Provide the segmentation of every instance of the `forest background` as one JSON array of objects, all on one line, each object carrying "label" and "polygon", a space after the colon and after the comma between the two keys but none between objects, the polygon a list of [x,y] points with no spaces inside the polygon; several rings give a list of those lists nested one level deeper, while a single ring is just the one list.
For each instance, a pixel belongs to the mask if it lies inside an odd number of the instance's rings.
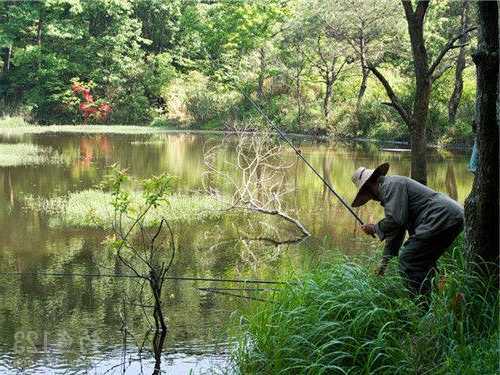
[{"label": "forest background", "polygon": [[[409,141],[410,130],[392,104],[383,85],[372,73],[375,68],[391,85],[403,107],[412,108],[416,90],[414,66],[407,22],[402,3],[390,0],[354,0],[336,1],[305,0],[203,1],[179,0],[47,0],[43,1],[4,1],[0,3],[0,111],[5,118],[45,124],[107,123],[207,129],[228,129],[239,123],[253,127],[257,113],[249,98],[257,102],[287,132],[400,141]],[[475,96],[475,69],[470,56],[475,44],[475,33],[464,33],[449,50],[434,72],[426,126],[428,144],[471,144]],[[425,15],[424,34],[429,61],[435,60],[451,39],[476,23],[476,10],[466,1],[434,2]]]}]

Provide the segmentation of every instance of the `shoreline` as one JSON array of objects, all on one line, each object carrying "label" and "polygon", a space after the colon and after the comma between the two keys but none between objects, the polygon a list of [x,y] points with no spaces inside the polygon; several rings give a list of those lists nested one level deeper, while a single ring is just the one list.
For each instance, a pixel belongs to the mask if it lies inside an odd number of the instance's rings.
[{"label": "shoreline", "polygon": [[[135,125],[27,125],[29,126],[7,127],[0,127],[0,136],[12,137],[33,134],[117,134],[127,135],[128,134],[160,134],[175,133],[198,134],[213,134],[228,135],[235,134],[237,131],[229,130],[214,130],[192,129],[188,128],[184,129],[166,128]],[[306,139],[325,142],[333,141],[350,142],[375,143],[382,145],[394,145],[403,146],[400,151],[404,152],[411,149],[409,141],[388,140],[384,140],[362,137],[343,137],[337,138],[332,136],[318,135],[303,133],[291,133],[285,133],[288,137]],[[471,145],[460,143],[451,144],[444,146],[430,143],[426,147],[434,149],[464,151],[469,151],[472,149]],[[257,134],[262,133],[255,131],[245,131],[244,134]]]}]

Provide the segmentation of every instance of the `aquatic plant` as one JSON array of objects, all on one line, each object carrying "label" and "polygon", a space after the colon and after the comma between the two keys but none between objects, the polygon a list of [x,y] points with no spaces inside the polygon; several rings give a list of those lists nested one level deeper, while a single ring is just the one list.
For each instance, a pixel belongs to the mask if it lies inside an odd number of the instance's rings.
[{"label": "aquatic plant", "polygon": [[0,128],[17,128],[31,126],[22,116],[11,116],[7,115],[0,118]]},{"label": "aquatic plant", "polygon": [[33,144],[21,143],[16,143],[14,144],[0,144],[0,167],[5,167],[25,165],[54,164],[63,163],[64,161],[61,155],[50,147],[41,146]]},{"label": "aquatic plant", "polygon": [[476,374],[495,374],[498,370],[498,290],[493,282],[483,280],[472,271],[465,269],[460,259],[462,251],[461,244],[447,260],[443,268],[447,280],[434,295],[429,311],[424,312],[407,297],[399,276],[376,277],[366,265],[340,262],[309,274],[302,275],[298,283],[290,285],[275,295],[274,303],[256,305],[246,314],[241,324],[241,340],[235,355],[235,361],[240,373],[247,374],[426,374]]},{"label": "aquatic plant", "polygon": [[[70,193],[65,196],[46,198],[29,195],[24,197],[24,204],[27,209],[48,214],[52,219],[50,223],[54,226],[89,227],[109,227],[112,223],[114,211],[111,193],[94,189]],[[163,201],[156,207],[150,210],[145,218],[145,225],[151,225],[164,218],[171,223],[193,223],[198,221],[217,220],[222,214],[220,202],[209,196],[197,194],[190,195],[180,194],[170,194],[167,201]],[[144,204],[144,198],[140,192],[130,192],[131,198],[131,205],[136,208]]]}]

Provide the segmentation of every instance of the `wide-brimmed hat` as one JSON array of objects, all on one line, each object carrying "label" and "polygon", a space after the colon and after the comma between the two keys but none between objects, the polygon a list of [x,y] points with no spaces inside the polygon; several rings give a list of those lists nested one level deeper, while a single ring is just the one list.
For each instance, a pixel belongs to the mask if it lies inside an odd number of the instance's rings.
[{"label": "wide-brimmed hat", "polygon": [[352,207],[357,207],[361,206],[370,200],[370,196],[366,190],[366,185],[369,180],[372,180],[380,176],[385,176],[389,169],[389,163],[384,163],[373,169],[368,169],[365,167],[361,167],[356,170],[353,175],[352,178],[353,183],[358,187],[358,191],[352,203]]}]

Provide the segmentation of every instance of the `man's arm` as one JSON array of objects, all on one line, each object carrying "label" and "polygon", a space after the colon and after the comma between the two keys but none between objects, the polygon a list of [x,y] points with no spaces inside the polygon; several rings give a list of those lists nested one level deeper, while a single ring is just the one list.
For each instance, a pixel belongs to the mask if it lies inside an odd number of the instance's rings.
[{"label": "man's arm", "polygon": [[398,255],[405,236],[408,218],[408,196],[406,184],[401,182],[394,182],[386,186],[384,190],[384,210],[385,218],[374,225],[374,230],[380,240],[386,240],[381,266],[380,265],[379,274],[384,274],[388,261],[393,257]]},{"label": "man's arm", "polygon": [[388,263],[390,259],[398,255],[400,249],[405,237],[406,231],[405,229],[400,229],[394,231],[390,234],[385,237],[385,245],[381,263],[378,273],[380,275],[384,275]]}]

